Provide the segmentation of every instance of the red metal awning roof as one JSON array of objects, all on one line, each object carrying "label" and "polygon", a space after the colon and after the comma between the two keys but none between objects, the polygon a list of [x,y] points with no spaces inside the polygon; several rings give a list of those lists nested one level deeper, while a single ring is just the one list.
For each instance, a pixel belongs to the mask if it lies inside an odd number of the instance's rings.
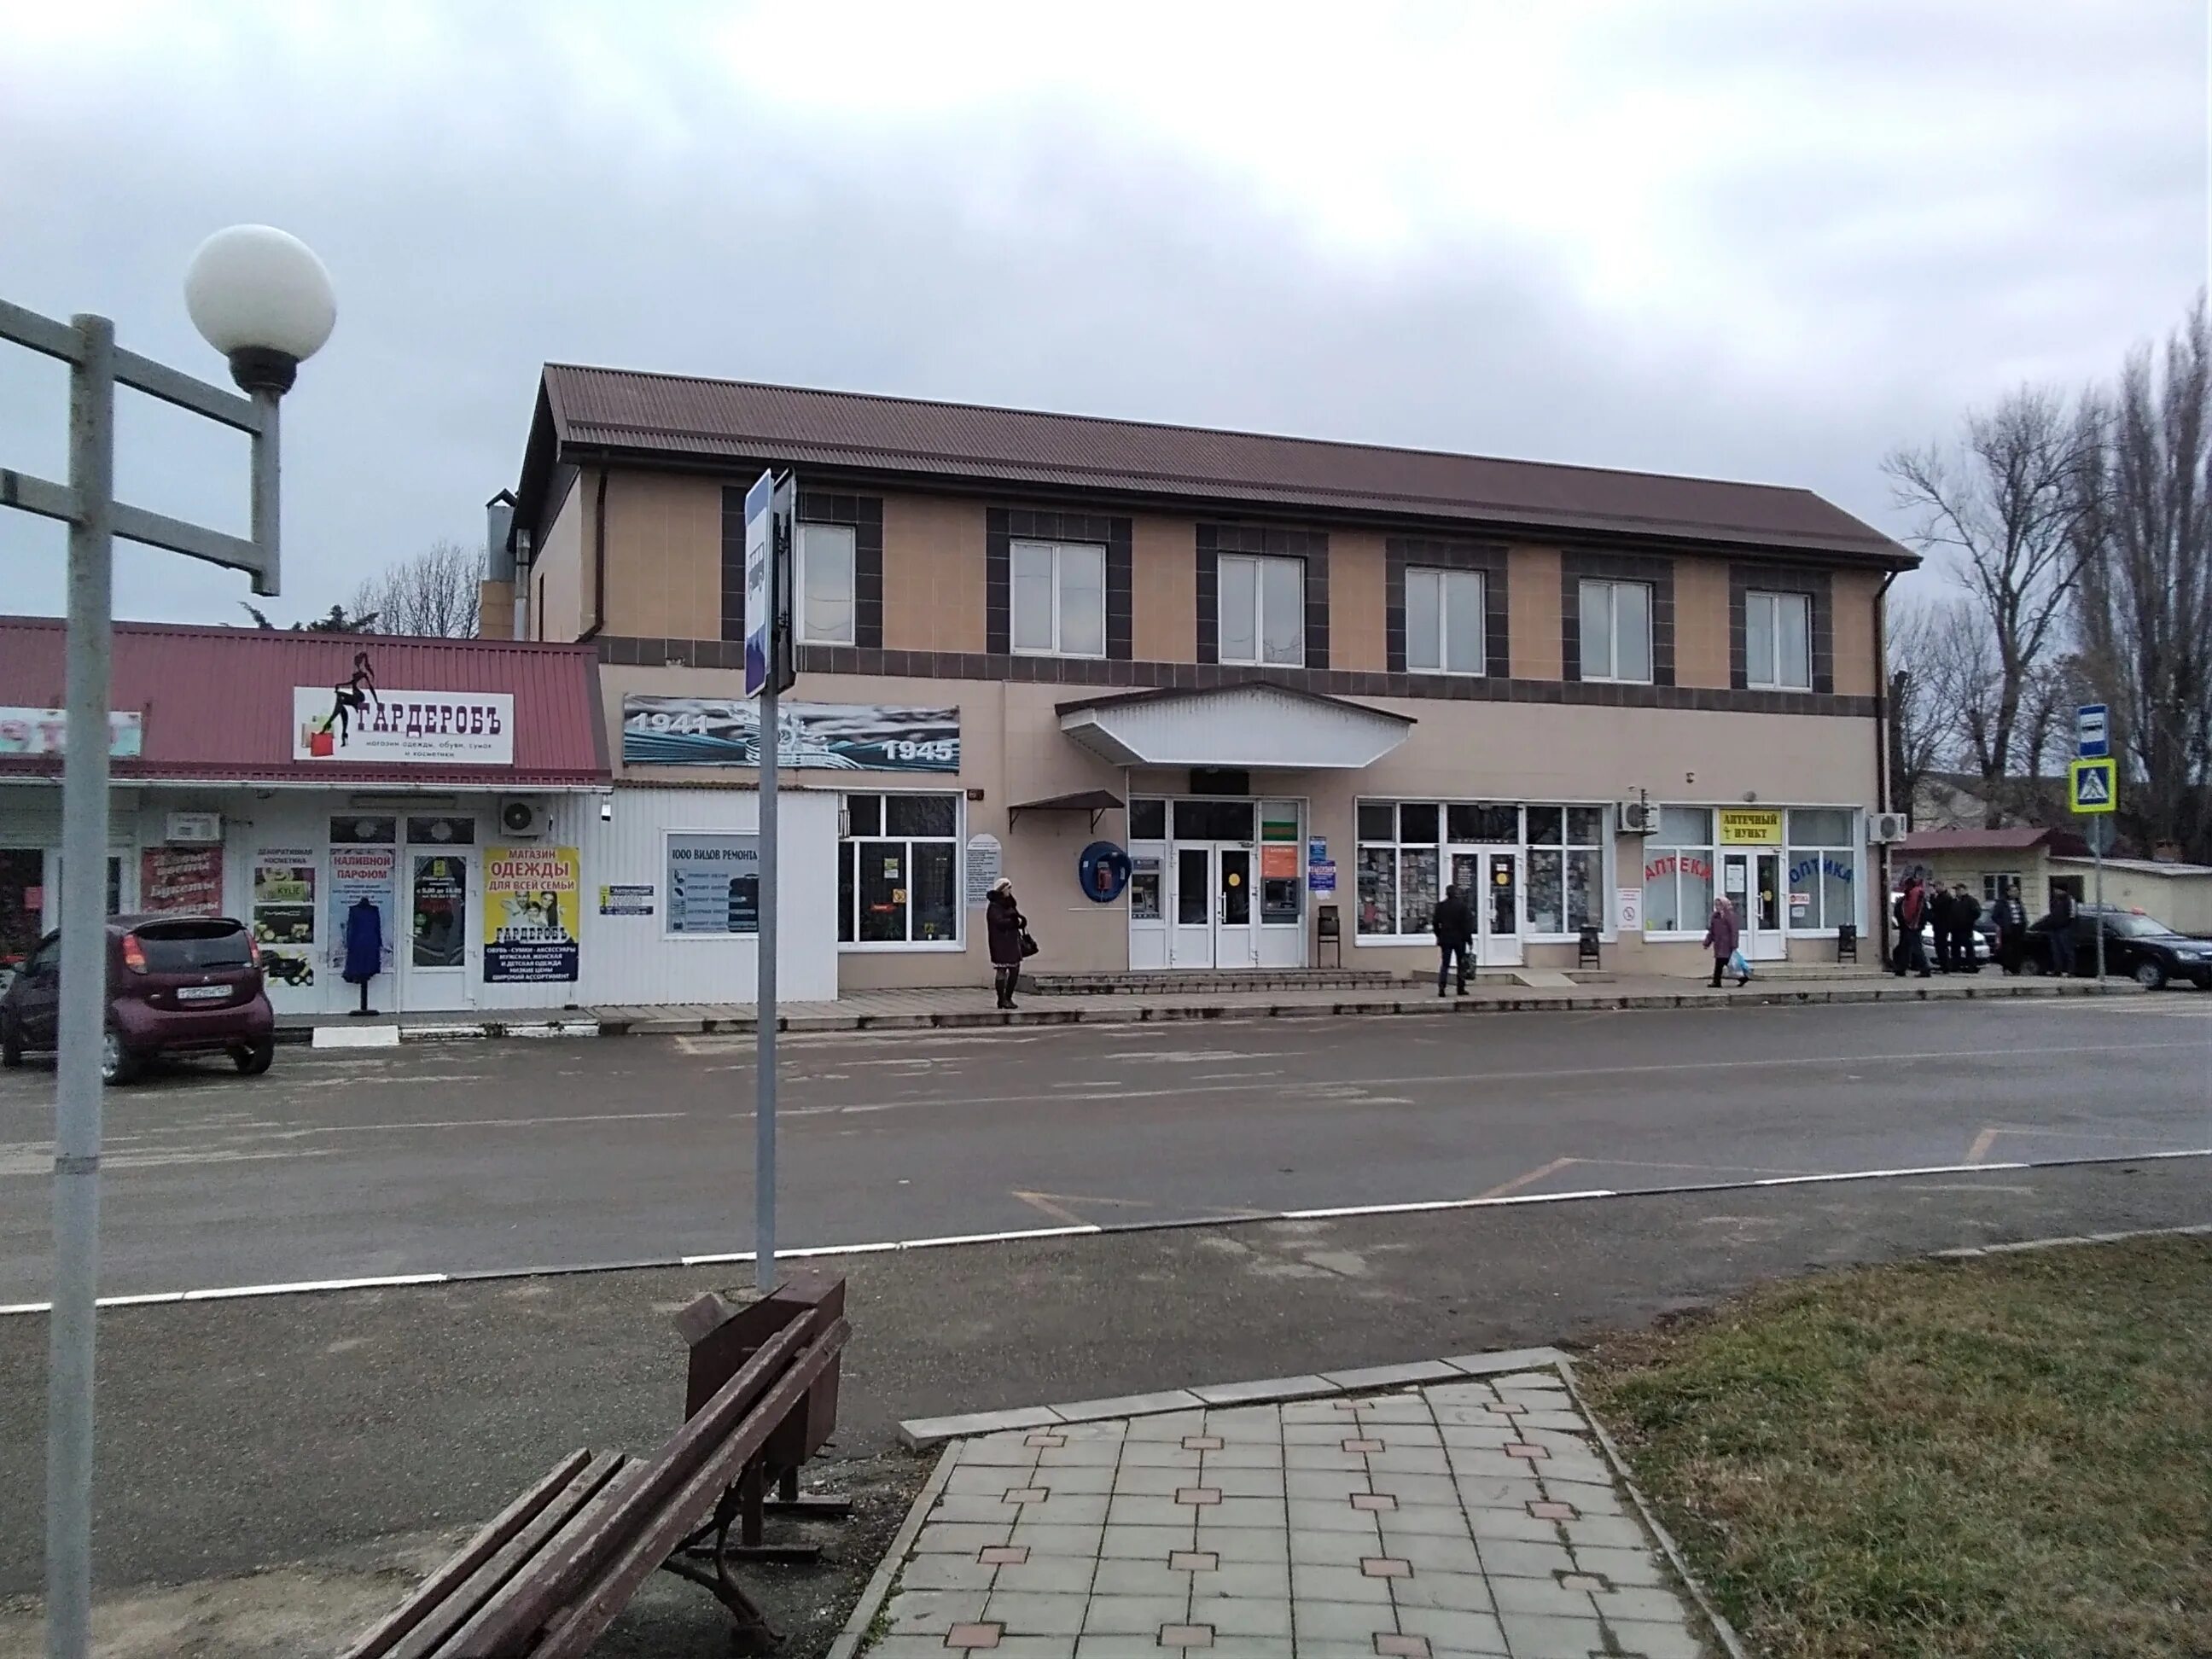
[{"label": "red metal awning roof", "polygon": [[[143,716],[143,753],[111,762],[113,778],[368,786],[583,788],[610,781],[595,652],[590,646],[118,623],[116,626],[110,706]],[[331,687],[348,681],[356,653],[366,651],[384,691],[507,693],[514,698],[513,763],[453,765],[295,759],[294,687]],[[58,708],[64,702],[64,628],[58,617],[0,617],[0,705]],[[60,755],[0,755],[0,779],[58,775]]]}]

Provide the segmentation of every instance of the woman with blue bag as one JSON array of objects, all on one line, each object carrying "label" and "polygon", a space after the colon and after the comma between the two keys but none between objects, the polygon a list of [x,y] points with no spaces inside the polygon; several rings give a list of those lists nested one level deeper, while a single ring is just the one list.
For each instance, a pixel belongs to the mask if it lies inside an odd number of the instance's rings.
[{"label": "woman with blue bag", "polygon": [[1717,896],[1704,942],[1715,958],[1711,988],[1721,988],[1723,971],[1735,972],[1738,987],[1747,984],[1750,976],[1749,963],[1739,948],[1740,938],[1738,925],[1731,902],[1725,896]]}]

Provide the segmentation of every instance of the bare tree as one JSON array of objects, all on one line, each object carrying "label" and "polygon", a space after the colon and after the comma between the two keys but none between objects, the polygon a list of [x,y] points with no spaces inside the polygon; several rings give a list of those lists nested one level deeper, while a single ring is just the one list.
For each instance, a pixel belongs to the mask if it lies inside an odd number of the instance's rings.
[{"label": "bare tree", "polygon": [[381,633],[459,638],[475,636],[478,627],[479,582],[483,574],[482,556],[452,542],[441,540],[425,551],[398,563],[356,588],[350,609],[375,614]]},{"label": "bare tree", "polygon": [[1964,622],[1946,623],[1946,633],[1962,626],[1972,638],[1955,640],[1947,655],[1955,670],[1986,659],[1993,672],[1986,685],[1974,678],[1972,701],[1958,705],[1970,761],[1982,776],[1987,825],[2002,824],[2012,769],[2021,760],[2021,720],[2033,677],[2047,653],[2063,644],[2083,552],[2081,539],[2087,428],[2063,398],[2047,390],[2023,387],[1988,412],[1969,412],[1961,441],[1893,452],[1884,463],[1897,504],[1916,518],[1911,538],[1922,550],[1942,555],[1971,605]]},{"label": "bare tree", "polygon": [[2202,292],[2187,319],[2166,341],[2161,362],[2146,346],[2130,355],[2110,404],[2101,410],[2094,472],[2083,479],[2082,569],[2077,616],[2087,672],[2112,708],[2116,750],[2130,762],[2134,820],[2150,842],[2175,841],[2199,858],[2212,858],[2212,328]]},{"label": "bare tree", "polygon": [[1936,686],[1942,672],[1937,610],[1923,603],[1893,601],[1887,629],[1890,788],[1896,807],[1911,812],[1927,779],[1951,762],[1957,729],[1950,711],[1937,700]]}]

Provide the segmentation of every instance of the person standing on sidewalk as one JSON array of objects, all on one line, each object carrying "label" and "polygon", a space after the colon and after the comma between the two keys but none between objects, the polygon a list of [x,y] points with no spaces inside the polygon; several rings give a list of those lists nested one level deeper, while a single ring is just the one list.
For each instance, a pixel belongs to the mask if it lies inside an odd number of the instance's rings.
[{"label": "person standing on sidewalk", "polygon": [[1894,976],[1905,977],[1908,971],[1916,969],[1923,979],[1931,976],[1923,933],[1928,921],[1925,884],[1917,872],[1907,876],[1893,912],[1899,932],[1893,969]]},{"label": "person standing on sidewalk", "polygon": [[991,888],[987,904],[987,934],[990,957],[994,969],[997,1008],[1012,1011],[1018,1006],[1012,1000],[1024,955],[1024,944],[1028,938],[1025,918],[1020,914],[1010,879],[1002,878]]},{"label": "person standing on sidewalk", "polygon": [[[1724,896],[1716,898],[1704,943],[1713,955],[1714,963],[1711,988],[1721,988],[1723,972],[1728,970],[1739,945],[1740,930],[1731,902]],[[1740,987],[1748,982],[1748,974],[1739,974],[1736,983]]]},{"label": "person standing on sidewalk", "polygon": [[1955,960],[1955,913],[1951,894],[1939,882],[1932,884],[1926,891],[1925,902],[1932,939],[1935,971],[1947,975],[1953,971]]},{"label": "person standing on sidewalk", "polygon": [[1443,899],[1433,913],[1432,926],[1440,956],[1437,981],[1439,998],[1446,994],[1447,979],[1455,961],[1457,968],[1456,992],[1462,996],[1468,991],[1468,953],[1475,934],[1475,918],[1459,886],[1447,885]]},{"label": "person standing on sidewalk", "polygon": [[1978,939],[1975,924],[1983,917],[1982,905],[1962,882],[1954,884],[1952,892],[1953,953],[1954,970],[1964,973],[1979,973],[1981,965],[1978,950]]},{"label": "person standing on sidewalk", "polygon": [[2072,892],[2065,887],[2053,886],[2048,923],[2052,973],[2061,977],[2071,977],[2075,974],[2076,957],[2075,929],[2077,906]]},{"label": "person standing on sidewalk", "polygon": [[2029,922],[2017,878],[2008,878],[1992,914],[1998,929],[1998,958],[2005,975],[2016,976],[2021,971],[2025,957]]}]

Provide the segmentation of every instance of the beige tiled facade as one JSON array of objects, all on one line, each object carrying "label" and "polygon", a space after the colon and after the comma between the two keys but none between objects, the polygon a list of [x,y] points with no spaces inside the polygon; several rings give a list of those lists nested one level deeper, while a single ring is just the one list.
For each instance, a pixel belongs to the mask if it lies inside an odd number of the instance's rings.
[{"label": "beige tiled facade", "polygon": [[[1731,691],[1730,560],[1722,556],[1674,556],[1673,689],[1563,686],[1562,550],[1531,542],[1504,550],[1506,659],[1498,678],[1474,688],[1389,676],[1388,527],[1326,527],[1328,654],[1310,672],[1371,677],[1374,685],[1310,687],[1413,721],[1401,745],[1364,769],[1252,772],[1251,797],[1298,805],[1302,872],[1310,839],[1322,840],[1337,871],[1337,891],[1304,904],[1297,959],[1315,962],[1317,903],[1336,906],[1346,968],[1433,969],[1434,951],[1418,942],[1361,943],[1357,928],[1360,801],[1562,804],[1603,810],[1602,872],[1589,902],[1606,963],[1632,970],[1698,972],[1703,957],[1693,930],[1657,938],[1621,925],[1623,893],[1644,890],[1648,843],[1621,831],[1620,805],[1641,800],[1741,814],[1792,808],[1845,809],[1855,844],[1826,855],[1856,871],[1856,927],[1874,928],[1876,854],[1863,844],[1864,813],[1877,805],[1875,637],[1880,576],[1849,568],[1830,571],[1832,695]],[[1172,797],[1191,793],[1189,772],[1134,773],[1102,760],[1061,730],[1061,705],[1160,684],[1169,665],[1199,662],[1199,518],[1097,503],[1073,509],[1127,520],[1128,660],[1070,665],[991,656],[990,509],[981,496],[881,491],[881,636],[833,665],[828,653],[805,656],[794,698],[826,703],[958,708],[960,759],[957,773],[786,772],[786,787],[948,792],[957,797],[957,839],[996,836],[1048,969],[1115,970],[1132,964],[1129,900],[1091,903],[1076,881],[1077,858],[1092,840],[1129,843],[1127,812],[1027,814],[1010,823],[1010,807],[1079,791]],[[625,696],[741,697],[734,643],[721,640],[724,478],[622,471],[608,479],[602,686],[617,780],[639,785],[751,787],[751,772],[718,767],[624,767],[619,758]],[[596,475],[586,470],[571,487],[524,581],[535,634],[585,635],[592,623]],[[848,949],[841,982],[855,989],[982,981],[989,975],[979,910],[963,896],[959,945]],[[1834,959],[1834,927],[1777,927],[1776,953],[1813,963]],[[1567,929],[1522,942],[1526,966],[1572,966],[1577,945]],[[1819,861],[1777,845],[1777,856],[1819,877]]]},{"label": "beige tiled facade", "polygon": [[1378,672],[1387,669],[1386,562],[1384,537],[1357,532],[1332,535],[1329,551],[1331,643],[1331,665],[1346,669]]},{"label": "beige tiled facade", "polygon": [[1139,659],[1170,661],[1194,659],[1197,634],[1196,572],[1192,551],[1195,543],[1195,523],[1193,520],[1138,514],[1133,522],[1133,654]]},{"label": "beige tiled facade", "polygon": [[1538,682],[1558,681],[1563,673],[1560,601],[1562,562],[1556,549],[1518,545],[1509,550],[1508,576],[1509,631],[1511,672],[1515,678]]},{"label": "beige tiled facade", "polygon": [[986,648],[984,513],[981,503],[952,498],[896,495],[884,497],[884,647],[942,652],[980,653]]},{"label": "beige tiled facade", "polygon": [[1674,571],[1676,629],[1675,662],[1677,684],[1725,690],[1731,684],[1729,594],[1729,573],[1726,564],[1717,561],[1679,560]]}]

